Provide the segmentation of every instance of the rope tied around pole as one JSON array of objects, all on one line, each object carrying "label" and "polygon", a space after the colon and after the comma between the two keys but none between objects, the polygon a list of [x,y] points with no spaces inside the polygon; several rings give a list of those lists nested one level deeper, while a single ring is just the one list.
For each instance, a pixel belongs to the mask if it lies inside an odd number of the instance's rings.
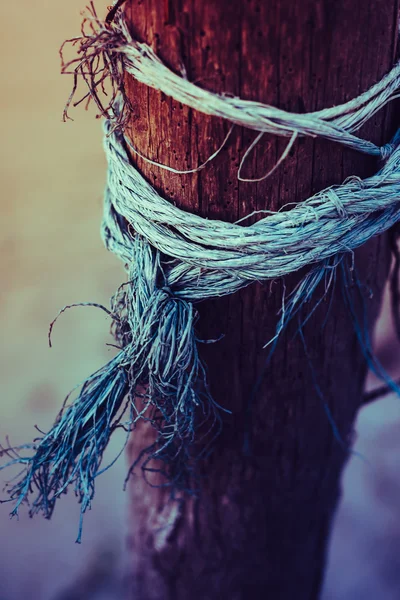
[{"label": "rope tied around pole", "polygon": [[[268,343],[272,351],[287,324],[313,296],[321,282],[325,282],[324,298],[335,283],[336,272],[343,272],[344,296],[370,364],[395,391],[400,391],[381,368],[372,353],[364,330],[358,325],[349,294],[347,258],[358,247],[400,222],[400,130],[390,143],[381,148],[354,135],[357,129],[398,94],[400,83],[400,64],[366,93],[340,106],[299,116],[264,104],[210,93],[167,68],[148,45],[133,40],[119,8],[110,22],[100,23],[91,4],[91,13],[84,23],[91,27],[71,42],[79,45],[79,59],[62,67],[66,73],[73,64],[74,86],[65,114],[75,93],[79,74],[90,88],[86,99],[93,99],[106,119],[104,145],[109,165],[101,234],[106,246],[125,263],[129,278],[112,299],[110,314],[119,352],[109,363],[85,380],[75,401],[62,409],[52,429],[29,446],[1,449],[11,460],[5,465],[22,464],[23,472],[9,487],[9,501],[16,502],[12,515],[17,513],[21,503],[35,493],[29,514],[41,512],[49,519],[59,496],[72,484],[81,506],[80,541],[83,514],[90,507],[94,494],[96,477],[106,469],[100,467],[104,451],[115,429],[122,427],[129,434],[141,418],[156,428],[155,441],[141,452],[128,474],[140,463],[144,473],[157,470],[166,476],[166,485],[192,493],[197,462],[208,453],[221,428],[223,408],[216,403],[208,389],[205,366],[200,359],[195,328],[198,316],[195,304],[203,300],[231,294],[255,282],[265,282],[307,269],[295,289],[282,299],[282,309],[274,337]],[[351,176],[343,184],[326,188],[289,210],[268,211],[252,225],[205,219],[176,207],[161,196],[132,164],[123,130],[130,113],[130,104],[124,93],[123,80],[126,73],[199,111],[224,118],[235,124],[296,139],[298,135],[319,136],[382,159],[383,165],[377,174],[364,180]],[[113,92],[110,104],[104,106],[97,90],[110,77]],[[20,451],[31,448],[33,456],[22,457]]]},{"label": "rope tied around pole", "polygon": [[[125,20],[122,9],[118,10],[111,21],[102,22],[97,15],[92,1],[82,25],[82,36],[66,41],[61,50],[62,73],[74,75],[75,84],[64,111],[64,120],[69,118],[68,112],[76,92],[78,78],[82,77],[88,87],[88,93],[75,106],[84,100],[93,100],[102,115],[114,121],[116,127],[122,128],[129,118],[133,109],[124,91],[124,78],[127,73],[146,86],[160,91],[177,101],[204,114],[226,119],[231,123],[263,133],[269,133],[283,137],[302,136],[319,137],[342,144],[360,152],[385,158],[390,150],[386,146],[380,147],[353,134],[393,99],[400,97],[400,63],[396,64],[387,75],[369,89],[357,97],[341,105],[303,114],[293,113],[252,100],[246,100],[227,94],[215,94],[189,81],[183,64],[179,75],[163,63],[150,46],[134,38]],[[78,57],[66,63],[63,57],[64,46],[68,43],[79,44]],[[99,95],[105,80],[111,80],[113,90],[110,101],[105,105]],[[115,108],[115,99],[122,95],[122,110]]]}]

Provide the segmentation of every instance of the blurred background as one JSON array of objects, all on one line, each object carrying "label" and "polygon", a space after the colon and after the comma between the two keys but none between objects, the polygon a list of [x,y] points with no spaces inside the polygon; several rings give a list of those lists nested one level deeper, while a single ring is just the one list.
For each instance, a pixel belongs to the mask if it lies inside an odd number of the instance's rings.
[{"label": "blurred background", "polygon": [[[4,442],[8,434],[14,446],[34,438],[34,424],[47,431],[67,392],[106,361],[110,354],[107,317],[103,312],[87,307],[71,309],[55,325],[52,350],[48,349],[47,334],[49,323],[64,305],[87,300],[106,304],[124,277],[121,263],[104,249],[99,234],[105,173],[101,128],[94,111],[72,110],[73,122],[62,123],[62,110],[71,88],[71,78],[59,75],[58,49],[63,40],[78,34],[84,0],[29,0],[3,1],[0,8],[2,89],[1,101],[1,171],[0,268],[1,275],[0,440]],[[115,600],[123,598],[125,562],[125,506],[127,498],[122,489],[126,466],[123,457],[99,479],[93,509],[85,517],[83,543],[76,545],[79,508],[72,493],[61,499],[51,522],[38,517],[31,521],[22,509],[20,520],[8,520],[9,505],[0,505],[0,600]],[[334,526],[323,600],[399,600],[400,594],[400,400],[391,394],[360,411],[355,450],[363,456],[350,458],[343,480],[344,493]],[[400,367],[387,298],[376,333],[376,351],[392,375],[399,375]],[[107,457],[112,458],[118,451],[122,439],[114,439]],[[97,0],[98,13],[104,16],[108,2]],[[0,483],[4,484],[5,473],[0,473]],[[370,377],[369,386],[377,385]]]}]

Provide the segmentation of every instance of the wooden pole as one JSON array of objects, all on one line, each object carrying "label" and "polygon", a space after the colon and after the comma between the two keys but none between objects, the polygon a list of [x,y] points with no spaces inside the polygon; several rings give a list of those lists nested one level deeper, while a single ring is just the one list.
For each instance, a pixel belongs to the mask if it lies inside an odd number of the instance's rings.
[{"label": "wooden pole", "polygon": [[[319,597],[330,525],[339,496],[341,471],[349,454],[335,437],[323,404],[328,404],[343,441],[350,444],[355,416],[360,405],[366,366],[340,292],[336,294],[325,327],[326,303],[319,307],[305,329],[308,351],[324,398],[319,397],[301,340],[290,331],[281,340],[251,405],[251,456],[243,454],[247,408],[254,386],[263,373],[267,352],[261,348],[273,335],[281,302],[282,282],[271,285],[254,285],[234,295],[200,304],[200,337],[215,338],[224,333],[223,340],[204,349],[212,392],[217,401],[231,410],[215,452],[204,465],[200,499],[187,498],[184,504],[168,503],[168,491],[148,486],[137,473],[130,484],[131,507],[129,544],[132,558],[132,598],[143,600],[239,600],[248,599],[313,600]],[[295,111],[310,111],[347,101],[377,81],[393,64],[397,34],[398,0],[266,0],[178,0],[128,0],[125,10],[135,35],[151,45],[172,68],[179,69],[184,63],[189,79],[215,92],[225,92]],[[239,162],[256,133],[236,128],[226,147],[209,166],[198,174],[176,175],[133,157],[143,173],[163,195],[184,208],[207,217],[233,221],[257,209],[276,209],[289,202],[298,202],[328,185],[341,183],[348,175],[366,176],[376,170],[378,161],[320,140],[300,139],[284,164],[266,181],[245,184],[236,180]],[[129,131],[136,147],[152,159],[180,169],[193,168],[205,160],[221,143],[230,124],[195,112],[129,79],[128,90],[136,112]],[[376,318],[390,260],[386,237],[372,241],[355,254],[362,281],[374,292],[367,305],[371,326]],[[246,161],[243,176],[259,177],[274,165],[288,140],[265,136]],[[387,142],[392,131],[390,113],[382,110],[363,130],[363,135],[378,143]],[[144,425],[134,431],[128,451],[133,460],[153,433]],[[287,289],[292,288],[297,276],[286,279]]]}]

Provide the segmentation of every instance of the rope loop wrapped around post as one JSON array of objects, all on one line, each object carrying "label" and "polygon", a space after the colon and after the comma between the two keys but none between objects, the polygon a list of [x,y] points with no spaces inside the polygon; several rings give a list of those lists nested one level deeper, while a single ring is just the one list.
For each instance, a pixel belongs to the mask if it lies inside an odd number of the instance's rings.
[{"label": "rope loop wrapped around post", "polygon": [[[89,99],[93,99],[106,119],[104,145],[108,161],[108,175],[101,232],[106,246],[125,263],[129,280],[115,293],[110,312],[119,349],[117,356],[85,381],[76,400],[61,411],[52,429],[29,446],[2,449],[10,458],[9,464],[21,464],[25,470],[9,487],[10,501],[15,501],[14,515],[23,501],[32,496],[31,515],[40,511],[50,518],[58,497],[72,484],[81,505],[81,515],[90,507],[103,454],[113,432],[121,427],[129,434],[140,419],[155,427],[154,443],[144,449],[131,469],[140,462],[144,473],[158,471],[167,476],[165,485],[192,492],[197,461],[208,453],[221,426],[223,408],[216,403],[208,388],[205,367],[200,359],[195,329],[198,316],[195,304],[203,300],[232,294],[254,282],[264,282],[302,271],[298,286],[283,300],[275,335],[268,343],[273,348],[288,323],[312,298],[321,282],[325,283],[323,298],[333,288],[337,272],[343,273],[344,297],[352,316],[359,339],[372,368],[396,391],[400,391],[380,367],[355,316],[349,291],[346,256],[364,243],[400,222],[400,132],[382,148],[354,134],[365,122],[399,94],[400,64],[364,94],[342,105],[310,113],[294,114],[258,102],[212,93],[197,86],[165,66],[148,45],[134,40],[119,9],[112,22],[100,23],[91,4],[91,13],[83,25],[82,36],[71,41],[78,46],[78,59],[63,65],[63,72],[73,71],[75,83],[65,114],[75,92],[78,76],[82,76],[89,87]],[[206,219],[178,208],[160,195],[136,169],[127,151],[130,142],[124,137],[124,126],[131,112],[123,87],[126,73],[198,111],[229,120],[232,124],[291,138],[290,145],[300,136],[322,137],[384,160],[377,174],[364,180],[354,177],[319,192],[290,209],[284,207],[278,212],[259,211],[254,225]],[[108,106],[103,105],[98,89],[109,77],[113,94]],[[23,457],[21,451],[30,447],[34,455]]]}]

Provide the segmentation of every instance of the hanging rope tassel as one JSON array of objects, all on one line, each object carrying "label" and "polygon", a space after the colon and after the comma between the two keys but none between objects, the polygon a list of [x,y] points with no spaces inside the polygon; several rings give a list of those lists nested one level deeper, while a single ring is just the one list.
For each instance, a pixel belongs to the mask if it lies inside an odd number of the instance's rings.
[{"label": "hanging rope tassel", "polygon": [[[82,386],[79,396],[75,402],[61,411],[51,430],[32,444],[16,448],[1,448],[12,460],[2,468],[18,463],[26,466],[15,482],[7,487],[10,499],[16,503],[11,515],[17,515],[20,506],[30,495],[34,496],[30,508],[30,516],[42,512],[47,519],[51,517],[58,497],[67,491],[69,484],[75,484],[75,492],[81,504],[82,514],[89,508],[95,489],[94,482],[99,470],[103,454],[118,420],[118,414],[127,391],[127,376],[122,364],[125,352],[121,352],[118,356],[86,380]],[[33,450],[34,454],[30,457],[20,456],[20,451],[26,449]]]},{"label": "hanging rope tassel", "polygon": [[[22,502],[32,496],[30,515],[42,512],[46,518],[51,518],[57,498],[72,484],[81,505],[81,515],[90,507],[95,490],[95,478],[106,469],[100,469],[103,454],[114,431],[123,426],[129,433],[140,418],[152,424],[156,431],[154,442],[140,453],[143,471],[159,471],[165,475],[168,485],[190,489],[192,465],[206,450],[209,442],[220,429],[219,407],[212,399],[207,387],[205,371],[199,357],[194,327],[198,316],[191,302],[173,297],[171,290],[163,285],[163,274],[159,253],[137,235],[135,241],[135,260],[131,265],[129,282],[114,297],[115,335],[123,347],[116,357],[85,381],[75,402],[61,411],[52,429],[33,444],[17,448],[2,448],[12,460],[6,466],[17,463],[25,465],[24,471],[8,490],[10,500],[17,502],[11,514],[16,515]],[[33,456],[26,458],[19,454],[22,449],[34,450]],[[127,407],[129,411],[128,421],[122,423]],[[200,449],[194,453],[195,441]],[[82,535],[80,526],[78,541]]]}]

